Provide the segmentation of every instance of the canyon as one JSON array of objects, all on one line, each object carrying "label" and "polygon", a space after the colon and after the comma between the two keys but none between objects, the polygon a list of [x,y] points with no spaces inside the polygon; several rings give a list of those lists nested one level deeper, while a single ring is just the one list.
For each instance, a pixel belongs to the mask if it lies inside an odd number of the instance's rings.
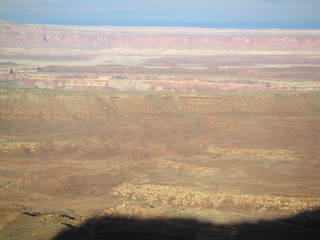
[{"label": "canyon", "polygon": [[[0,30],[0,235],[0,239],[82,239],[98,239],[106,233],[101,226],[110,222],[117,226],[108,232],[120,234],[125,225],[144,230],[149,226],[161,235],[149,239],[252,239],[261,237],[268,225],[279,225],[279,233],[267,239],[288,239],[293,230],[299,238],[304,231],[311,235],[319,224],[320,188],[319,180],[320,158],[320,30],[255,30],[188,28],[67,26],[19,24],[0,21]],[[249,226],[256,230],[247,235],[245,229]],[[107,236],[111,239],[121,239],[121,235]],[[190,230],[190,236],[183,235]]]}]

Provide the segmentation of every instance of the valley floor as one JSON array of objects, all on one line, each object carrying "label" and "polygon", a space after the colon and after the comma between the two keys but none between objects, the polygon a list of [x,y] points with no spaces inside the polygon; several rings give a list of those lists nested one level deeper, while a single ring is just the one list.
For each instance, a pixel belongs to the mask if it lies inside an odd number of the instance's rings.
[{"label": "valley floor", "polygon": [[80,225],[86,219],[93,217],[129,217],[141,219],[194,219],[222,225],[261,219],[265,220],[294,215],[304,211],[315,210],[320,206],[320,151],[319,147],[320,137],[320,96],[319,92],[287,93],[221,93],[212,94],[154,93],[135,93],[70,92],[51,90],[2,88],[0,98],[0,154],[1,158],[0,191],[0,238],[9,240],[20,239],[51,239],[61,230]]}]

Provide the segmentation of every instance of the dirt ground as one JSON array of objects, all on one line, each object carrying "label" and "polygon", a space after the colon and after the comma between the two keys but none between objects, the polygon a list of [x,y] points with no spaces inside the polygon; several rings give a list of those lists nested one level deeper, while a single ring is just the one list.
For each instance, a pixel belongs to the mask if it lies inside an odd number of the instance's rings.
[{"label": "dirt ground", "polygon": [[0,239],[10,240],[129,239],[195,239],[199,240],[218,239],[319,239],[320,205],[320,70],[320,30],[254,30],[167,28],[86,27],[11,24],[0,20]]},{"label": "dirt ground", "polygon": [[262,219],[272,219],[296,214],[319,207],[320,201],[319,166],[320,118],[319,106],[320,96],[317,92],[303,93],[257,93],[201,94],[129,94],[89,93],[65,93],[52,90],[22,90],[2,89],[0,110],[1,198],[1,239],[49,239],[62,229],[80,224],[86,219],[97,216],[109,216],[113,217],[194,219],[219,224],[225,224]]}]

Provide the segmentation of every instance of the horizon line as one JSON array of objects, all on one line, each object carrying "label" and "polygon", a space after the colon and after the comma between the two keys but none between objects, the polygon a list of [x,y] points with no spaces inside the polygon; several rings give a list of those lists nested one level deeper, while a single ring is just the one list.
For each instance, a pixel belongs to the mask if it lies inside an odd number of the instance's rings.
[{"label": "horizon line", "polygon": [[216,29],[228,29],[251,30],[320,30],[320,23],[315,22],[313,23],[251,23],[245,22],[241,23],[233,22],[223,22],[219,23],[201,22],[197,23],[187,22],[171,22],[167,23],[161,22],[149,22],[117,21],[106,23],[68,23],[50,22],[24,21],[23,22],[17,21],[13,21],[5,19],[0,19],[2,21],[9,23],[21,25],[46,25],[59,26],[98,27],[152,27],[181,28],[193,28]]}]

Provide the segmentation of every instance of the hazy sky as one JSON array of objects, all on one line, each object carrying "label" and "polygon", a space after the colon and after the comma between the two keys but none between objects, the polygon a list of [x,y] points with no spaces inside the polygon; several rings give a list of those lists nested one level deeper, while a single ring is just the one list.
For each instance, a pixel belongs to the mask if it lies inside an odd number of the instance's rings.
[{"label": "hazy sky", "polygon": [[182,0],[0,0],[0,18],[19,23],[38,23],[61,24],[96,25],[120,24],[133,25],[137,24],[142,25],[151,25],[155,23],[159,25],[182,24],[206,24],[231,23],[240,25],[244,23],[256,24],[263,23],[267,23],[271,26],[276,27],[281,24],[314,25],[320,26],[320,0],[198,0],[194,1]]}]

